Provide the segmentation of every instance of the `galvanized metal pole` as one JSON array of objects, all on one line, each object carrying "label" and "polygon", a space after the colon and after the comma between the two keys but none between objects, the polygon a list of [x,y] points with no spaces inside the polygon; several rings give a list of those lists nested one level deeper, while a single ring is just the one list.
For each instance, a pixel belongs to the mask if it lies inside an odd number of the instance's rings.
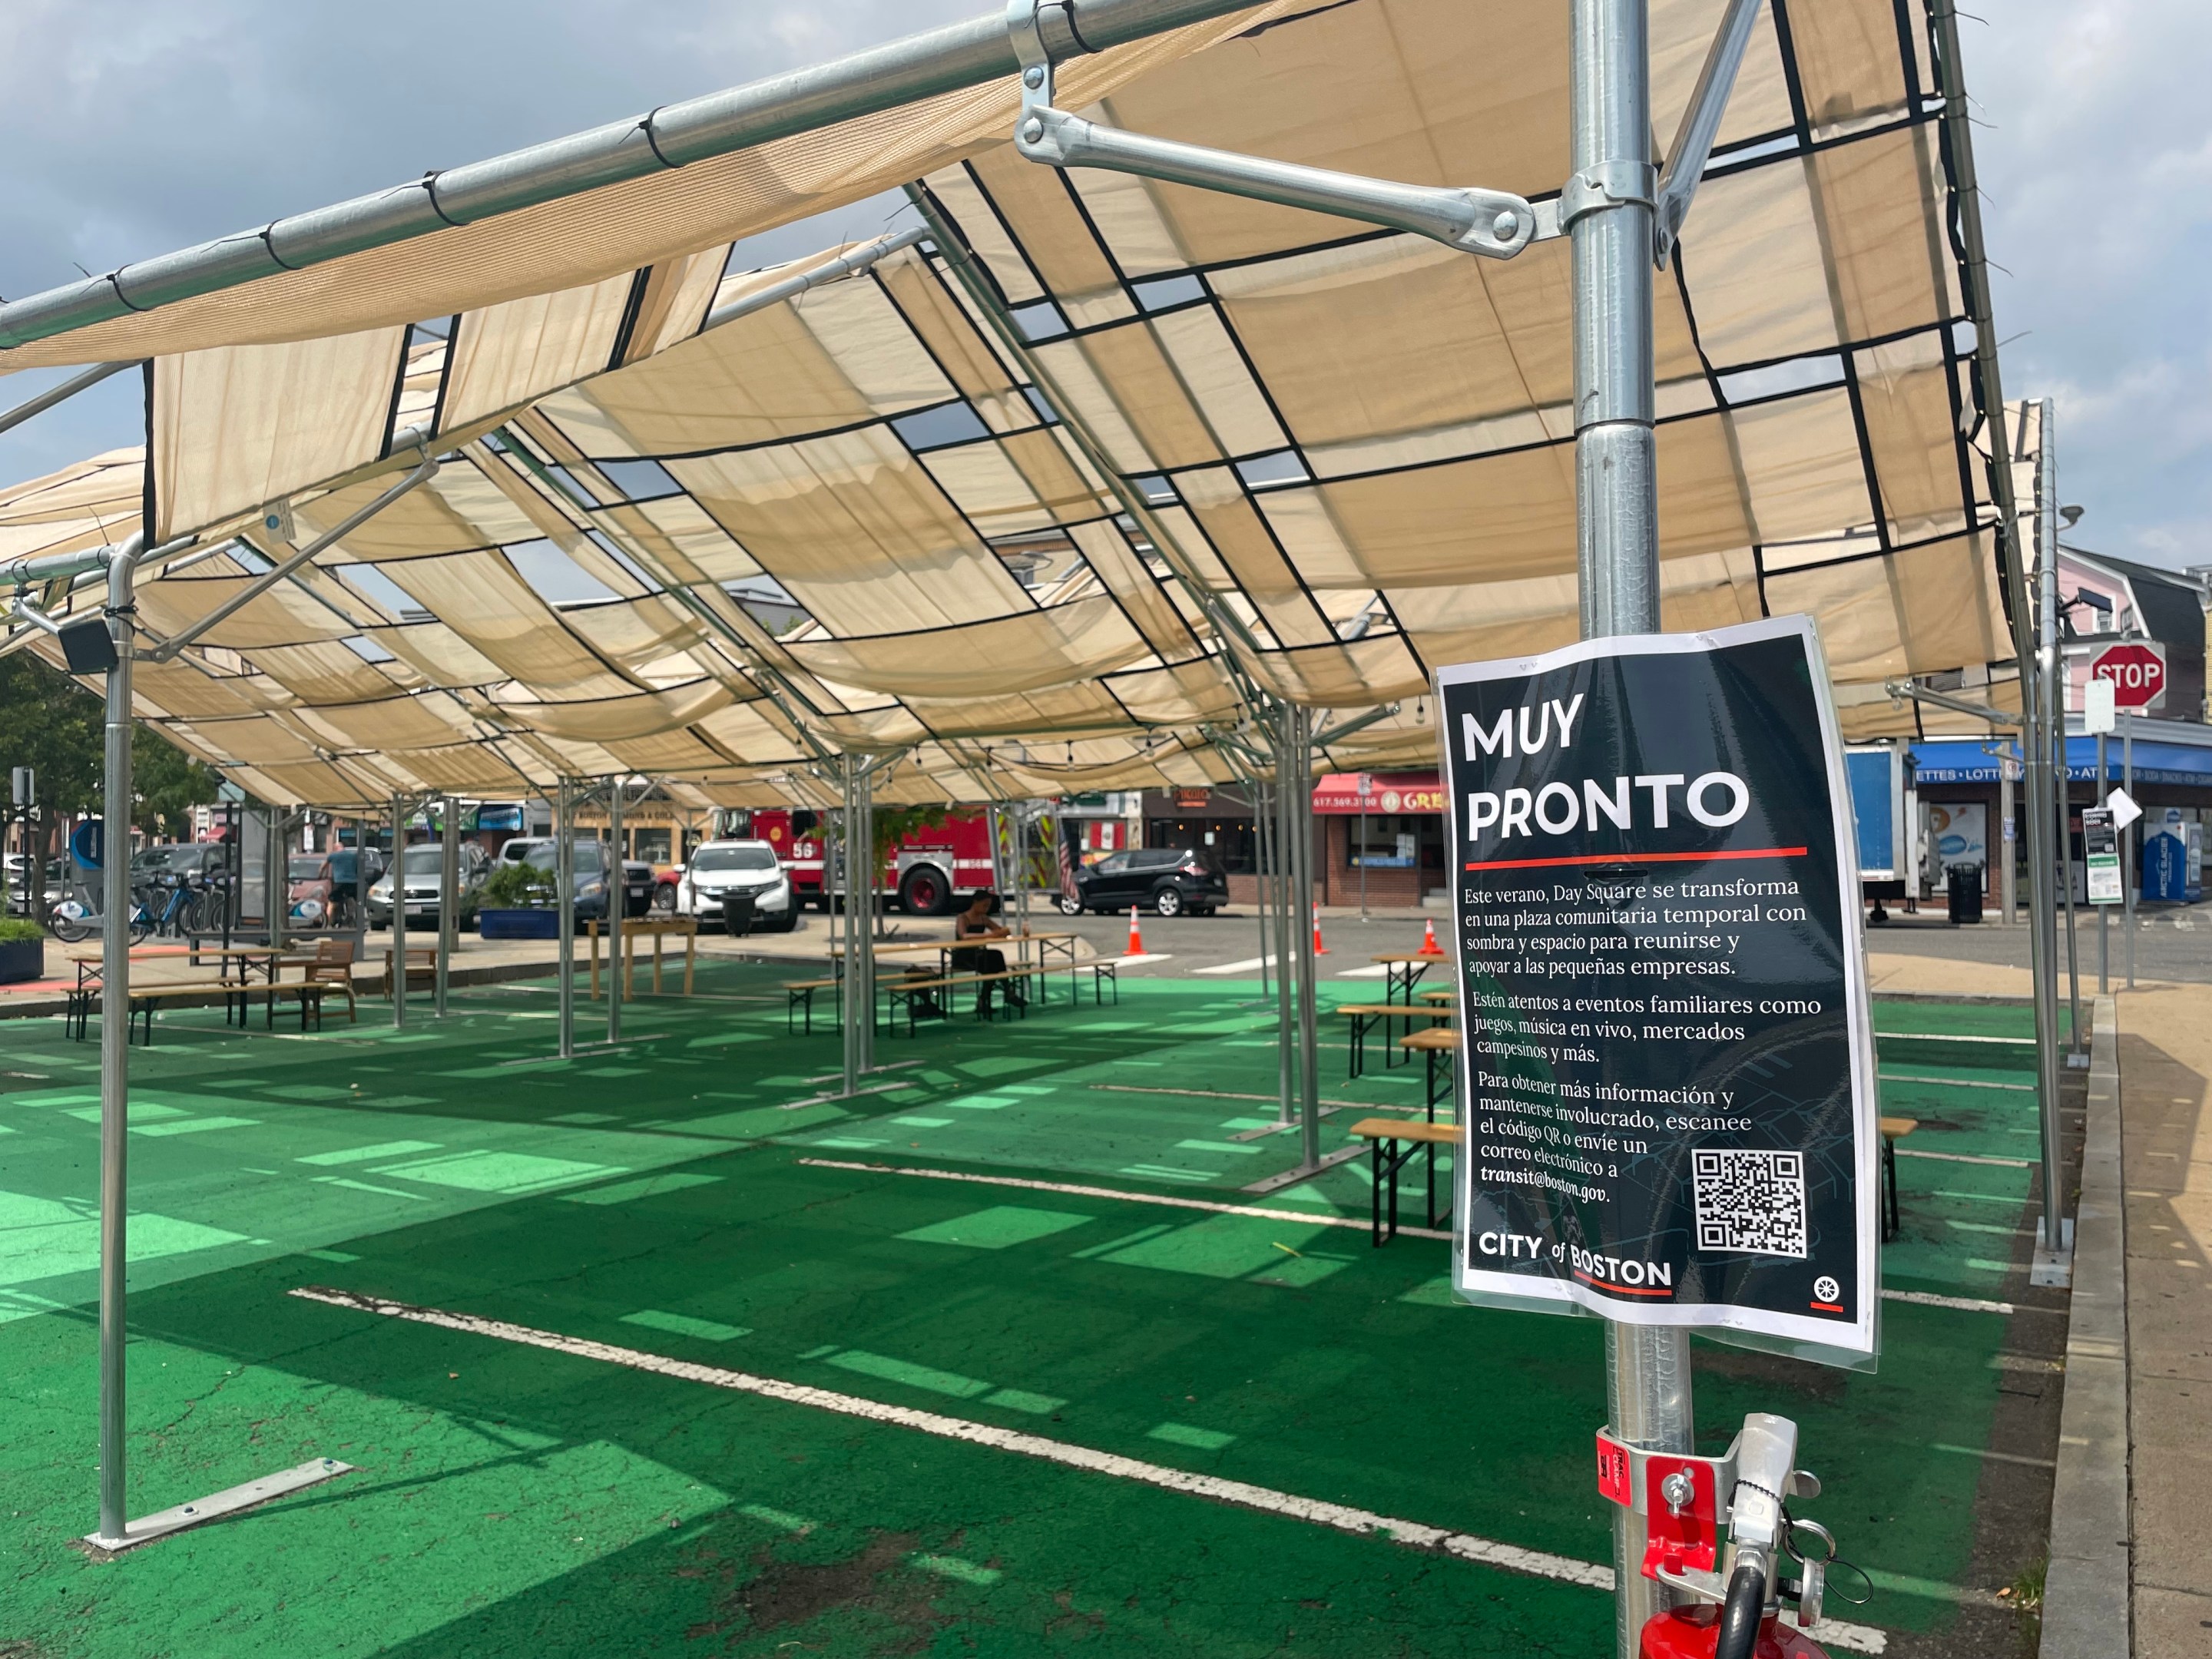
[{"label": "galvanized metal pole", "polygon": [[860,1069],[858,1048],[860,938],[853,881],[853,848],[857,831],[857,811],[854,793],[857,762],[848,753],[840,765],[841,799],[837,856],[835,866],[829,867],[830,902],[837,905],[836,890],[841,878],[844,897],[840,910],[842,952],[839,963],[842,1092],[849,1096],[858,1089]]},{"label": "galvanized metal pole", "polygon": [[575,922],[574,846],[575,797],[573,785],[566,777],[557,780],[555,800],[555,841],[554,878],[556,887],[558,978],[558,1053],[562,1059],[574,1058],[575,1049],[574,957],[574,939]]},{"label": "galvanized metal pole", "polygon": [[857,954],[859,1018],[856,1029],[857,1072],[863,1076],[873,1070],[875,962],[873,948],[876,937],[880,863],[875,850],[875,824],[872,795],[874,766],[872,761],[860,767],[856,791],[856,823],[862,880],[856,884],[848,878],[848,892],[858,890],[860,903],[860,948]]},{"label": "galvanized metal pole", "polygon": [[[396,1030],[405,1025],[408,981],[406,954],[406,822],[410,808],[404,797],[394,795],[391,807],[392,842],[391,945],[392,963],[390,978],[392,1025]],[[280,839],[272,838],[271,861],[280,860],[283,854]],[[273,930],[277,909],[272,882],[271,924]]]},{"label": "galvanized metal pole", "polygon": [[[2124,970],[2127,989],[2136,989],[2136,878],[2134,851],[2136,830],[2133,823],[2120,832],[2124,896]],[[2132,801],[2134,783],[2132,758],[2134,720],[2132,714],[2122,714],[2123,790]]]},{"label": "galvanized metal pole", "polygon": [[99,1533],[102,1539],[121,1541],[125,1534],[125,1401],[129,1016],[133,705],[131,693],[135,568],[143,541],[134,536],[109,563],[107,619],[118,659],[108,673],[106,689],[101,887],[103,895],[100,1068]]},{"label": "galvanized metal pole", "polygon": [[1271,891],[1268,877],[1270,838],[1267,830],[1268,816],[1273,809],[1267,786],[1260,783],[1255,772],[1249,785],[1255,840],[1255,912],[1257,916],[1262,1001],[1270,994],[1272,968],[1269,958]]},{"label": "galvanized metal pole", "polygon": [[625,917],[627,875],[623,819],[623,780],[618,776],[609,780],[609,830],[606,858],[606,922],[604,929],[608,943],[608,983],[607,1042],[611,1045],[621,1041],[621,1015],[623,998],[622,930]]},{"label": "galvanized metal pole", "polygon": [[[2032,757],[2030,776],[2039,774],[2045,780],[2041,819],[2044,828],[2043,880],[2063,883],[2068,924],[2069,973],[2072,977],[2072,897],[2069,810],[2070,786],[2063,767],[2066,739],[2059,693],[2061,668],[2057,644],[2057,504],[2052,403],[2045,398],[2039,406],[2037,484],[2039,617],[2037,668],[2041,751]],[[2064,1244],[2058,1075],[2050,1066],[2040,1081],[2039,1109],[2043,1246],[2049,1252],[2061,1251]],[[2042,919],[2049,942],[2037,988],[2039,1003],[2048,1000],[2050,1029],[2056,1033],[2056,904],[2046,904]],[[2068,1048],[2071,1050],[2079,1042],[2078,978],[2074,981]]]},{"label": "galvanized metal pole", "polygon": [[1297,962],[1291,942],[1293,873],[1291,808],[1296,781],[1291,767],[1291,718],[1290,706],[1285,703],[1275,711],[1275,864],[1273,894],[1278,954],[1279,1121],[1286,1125],[1294,1121],[1297,1089],[1296,995]]},{"label": "galvanized metal pole", "polygon": [[[1570,27],[1572,169],[1562,210],[1570,217],[1581,634],[1586,638],[1658,630],[1661,622],[1658,580],[1652,314],[1654,169],[1651,166],[1647,0],[1572,0]],[[1631,1447],[1680,1455],[1695,1452],[1690,1360],[1686,1332],[1614,1322],[1608,1325],[1607,1381],[1611,1432]],[[1613,1506],[1617,1650],[1621,1659],[1637,1659],[1643,1626],[1672,1601],[1662,1586],[1642,1576],[1645,1522],[1628,1506]]]},{"label": "galvanized metal pole", "polygon": [[459,802],[449,795],[441,798],[441,855],[439,928],[434,991],[434,1014],[441,1019],[448,1015],[452,953],[456,946],[459,926]]},{"label": "galvanized metal pole", "polygon": [[1297,1024],[1298,1048],[1298,1093],[1301,1130],[1301,1170],[1317,1170],[1320,1162],[1316,938],[1317,918],[1314,907],[1310,753],[1311,715],[1306,708],[1293,705],[1288,709],[1294,741],[1291,756],[1294,781],[1291,802],[1294,823],[1291,848],[1297,908],[1295,946],[1297,957]]}]

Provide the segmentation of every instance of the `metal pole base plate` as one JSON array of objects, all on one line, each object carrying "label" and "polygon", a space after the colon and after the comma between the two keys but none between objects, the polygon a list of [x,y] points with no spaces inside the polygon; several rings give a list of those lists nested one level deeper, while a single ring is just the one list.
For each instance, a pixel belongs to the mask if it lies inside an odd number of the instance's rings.
[{"label": "metal pole base plate", "polygon": [[94,1550],[111,1556],[206,1522],[232,1516],[259,1504],[351,1471],[354,1466],[332,1459],[314,1459],[300,1465],[126,1523],[122,1538],[108,1538],[97,1533],[85,1535],[82,1541]]},{"label": "metal pole base plate", "polygon": [[1364,1144],[1355,1143],[1352,1146],[1325,1154],[1311,1167],[1303,1165],[1247,1185],[1241,1190],[1255,1194],[1267,1194],[1297,1184],[1363,1155],[1368,1150]]},{"label": "metal pole base plate", "polygon": [[2062,1218],[2060,1224],[2060,1247],[2055,1250],[2047,1248],[2044,1241],[2044,1223],[2039,1217],[2037,1226],[2037,1243],[2031,1266],[2030,1285],[2070,1289],[2075,1237],[2075,1223],[2073,1218]]}]

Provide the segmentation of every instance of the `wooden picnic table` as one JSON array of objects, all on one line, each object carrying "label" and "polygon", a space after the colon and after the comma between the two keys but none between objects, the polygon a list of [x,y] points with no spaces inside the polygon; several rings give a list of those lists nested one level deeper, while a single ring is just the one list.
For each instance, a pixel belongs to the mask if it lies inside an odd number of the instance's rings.
[{"label": "wooden picnic table", "polygon": [[[1018,946],[1015,966],[1027,968],[1030,964],[1029,945],[1036,945],[1036,972],[1041,1002],[1046,998],[1044,974],[1056,970],[1046,959],[1056,952],[1071,975],[1072,996],[1079,965],[1074,945],[1082,936],[1073,932],[1024,932],[998,938],[933,940],[871,941],[873,956],[933,951],[939,953],[938,976],[941,978],[952,972],[951,953],[959,950]],[[832,943],[828,949],[834,971],[842,975],[844,951],[842,944]]]},{"label": "wooden picnic table", "polygon": [[[266,1022],[272,1030],[276,996],[275,991],[285,963],[311,964],[317,959],[313,952],[301,953],[289,947],[238,945],[195,947],[188,953],[196,967],[200,957],[216,957],[217,976],[214,981],[174,981],[199,988],[224,988],[235,994],[225,999],[227,1024],[234,1011],[239,1025],[245,1025],[255,971],[259,969],[264,985],[270,988]],[[104,957],[100,951],[73,951],[67,956],[77,967],[77,981],[66,1018],[76,1024],[81,1035],[89,1013],[92,993],[103,984]],[[151,960],[173,953],[167,950],[131,952],[131,961]],[[134,988],[133,996],[154,988]],[[234,963],[238,971],[234,979],[230,969]]]},{"label": "wooden picnic table", "polygon": [[[684,939],[684,996],[694,994],[698,918],[694,915],[625,918],[621,924],[622,996],[626,1000],[634,1000],[636,939],[642,934],[653,940],[651,963],[653,995],[662,994],[663,939],[672,936]],[[586,924],[590,944],[590,999],[596,1000],[601,997],[599,940],[604,922],[595,918]]]},{"label": "wooden picnic table", "polygon": [[1385,1001],[1413,1000],[1415,988],[1429,966],[1449,965],[1449,958],[1440,952],[1379,953],[1370,957],[1372,963],[1386,966]]}]

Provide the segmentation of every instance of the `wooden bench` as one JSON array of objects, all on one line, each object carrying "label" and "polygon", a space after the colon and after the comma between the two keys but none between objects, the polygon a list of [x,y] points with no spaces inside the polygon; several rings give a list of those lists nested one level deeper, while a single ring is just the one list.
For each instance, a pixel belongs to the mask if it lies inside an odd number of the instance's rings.
[{"label": "wooden bench", "polygon": [[[437,947],[432,946],[407,946],[406,988],[410,993],[419,986],[434,988]],[[383,952],[385,969],[385,990],[387,999],[392,995],[396,981],[393,948],[386,947]]]},{"label": "wooden bench", "polygon": [[[935,1005],[934,993],[973,986],[984,988],[1000,982],[1027,979],[1043,971],[1035,965],[1024,965],[994,972],[956,974],[880,981],[880,988],[886,994],[890,1029],[895,1032],[897,1017],[902,1006],[906,1013],[909,1036],[915,1036],[919,1017],[949,1018],[949,1009]],[[1018,1011],[1026,1019],[1028,999],[1024,997],[1001,999],[1008,1008]],[[979,999],[975,1017],[985,1019],[992,1018],[988,997]],[[933,1005],[927,1008],[916,1006],[923,1001]]]},{"label": "wooden bench", "polygon": [[1884,1115],[1878,1120],[1882,1143],[1881,1211],[1881,1237],[1885,1242],[1895,1240],[1901,1233],[1901,1216],[1896,1173],[1896,1142],[1915,1132],[1919,1126],[1917,1119]]},{"label": "wooden bench", "polygon": [[[204,980],[131,987],[126,996],[126,1042],[130,1040],[130,1025],[143,1020],[143,1042],[151,1047],[154,1017],[160,1006],[194,999],[197,1006],[212,1006],[218,1000],[226,1009],[227,1024],[234,1006],[241,1014],[248,997],[260,995],[276,998],[289,998],[300,1003],[301,1030],[307,1030],[311,1010],[315,1029],[320,1030],[323,984],[313,981],[285,981],[243,987],[234,981]],[[96,999],[104,1003],[104,991],[96,984],[83,990],[72,1012],[79,1040],[86,1036],[90,1008]]]},{"label": "wooden bench", "polygon": [[827,989],[836,994],[842,1007],[842,975],[825,978],[784,982],[787,998],[787,1035],[790,1034],[793,1012],[803,1012],[805,1034],[811,1036],[812,1003],[817,992]]},{"label": "wooden bench", "polygon": [[1352,1137],[1371,1142],[1375,1165],[1371,1197],[1371,1244],[1378,1248],[1394,1239],[1398,1230],[1398,1176],[1404,1165],[1425,1149],[1427,1158],[1426,1225],[1436,1230],[1449,1217],[1449,1198],[1443,1217],[1438,1217],[1436,1207],[1435,1152],[1438,1146],[1456,1146],[1462,1135],[1458,1125],[1376,1117],[1365,1119],[1350,1127]]},{"label": "wooden bench", "polygon": [[[1395,1020],[1407,1021],[1409,1034],[1412,1021],[1423,1019],[1449,1021],[1456,1017],[1456,1010],[1450,1007],[1425,1007],[1405,1003],[1346,1004],[1339,1006],[1334,1012],[1351,1019],[1350,1079],[1355,1079],[1363,1075],[1367,1033],[1376,1024]],[[1397,1062],[1386,1052],[1386,1069]]]},{"label": "wooden bench", "polygon": [[[1449,1098],[1452,1093],[1455,1066],[1451,1056],[1455,1056],[1461,1047],[1461,1033],[1457,1029],[1432,1027],[1400,1037],[1397,1047],[1409,1053],[1421,1053],[1425,1055],[1427,1115],[1433,1121],[1439,1097]],[[1440,1073],[1443,1079],[1443,1089],[1438,1088]]]}]

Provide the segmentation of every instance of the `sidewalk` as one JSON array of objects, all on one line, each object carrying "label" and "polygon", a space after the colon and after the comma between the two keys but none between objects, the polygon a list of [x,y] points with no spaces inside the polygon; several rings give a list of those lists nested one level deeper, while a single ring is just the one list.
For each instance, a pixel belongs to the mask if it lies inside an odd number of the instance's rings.
[{"label": "sidewalk", "polygon": [[2174,986],[2144,989],[2118,999],[2130,1371],[2130,1434],[2133,1480],[2133,1619],[2136,1659],[2197,1659],[2212,1651],[2212,1575],[2204,1564],[2201,1505],[2212,1488],[2212,987]]}]

